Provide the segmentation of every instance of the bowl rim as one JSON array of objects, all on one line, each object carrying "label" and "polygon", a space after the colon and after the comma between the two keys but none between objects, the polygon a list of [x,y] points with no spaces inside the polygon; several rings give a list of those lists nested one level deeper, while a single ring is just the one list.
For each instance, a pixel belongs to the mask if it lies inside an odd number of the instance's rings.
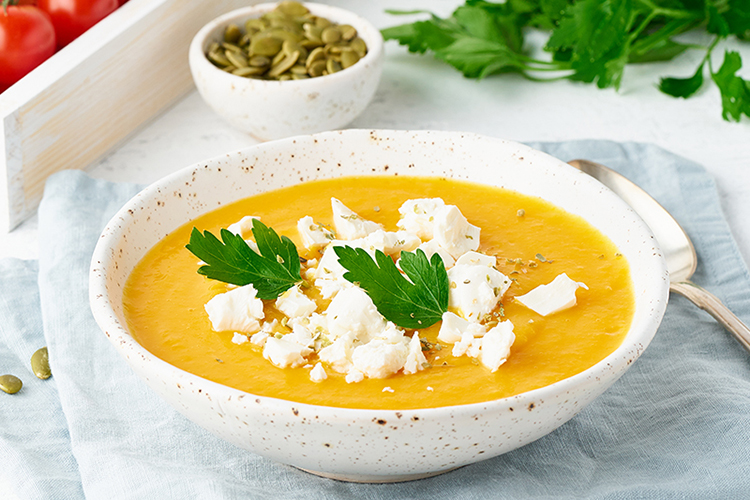
[{"label": "bowl rim", "polygon": [[[368,49],[366,55],[355,64],[336,73],[307,79],[282,81],[274,80],[266,80],[243,77],[226,72],[213,65],[206,56],[204,46],[206,41],[211,37],[225,24],[240,18],[256,16],[270,11],[277,6],[278,2],[270,3],[266,2],[233,10],[215,18],[206,24],[196,33],[189,47],[190,64],[200,65],[199,69],[212,72],[212,77],[224,78],[236,85],[240,82],[253,85],[274,88],[282,85],[288,88],[296,86],[302,89],[306,87],[324,82],[330,82],[338,80],[345,80],[353,73],[346,70],[363,68],[367,63],[376,61],[382,57],[384,48],[384,42],[379,30],[369,21],[353,12],[342,8],[318,3],[304,2],[304,4],[311,12],[340,24],[339,18],[346,18],[346,22],[356,28],[358,35],[365,40]],[[365,64],[357,67],[360,62]]]},{"label": "bowl rim", "polygon": [[[576,374],[545,386],[511,396],[474,403],[426,408],[386,409],[349,408],[311,404],[249,393],[204,378],[177,367],[156,356],[139,344],[119,321],[109,299],[106,284],[106,263],[112,256],[109,249],[124,226],[122,221],[135,220],[139,203],[161,193],[178,180],[183,183],[186,174],[198,168],[202,170],[215,161],[224,161],[227,153],[185,167],[149,185],[128,201],[112,218],[102,232],[92,256],[89,277],[89,292],[90,306],[97,324],[115,346],[118,352],[132,367],[132,363],[154,363],[169,374],[169,379],[199,384],[212,389],[214,396],[237,401],[249,396],[265,408],[282,411],[292,409],[315,412],[333,422],[351,421],[352,417],[369,419],[386,414],[400,416],[416,415],[438,419],[468,412],[486,411],[494,407],[500,410],[529,402],[542,401],[560,392],[573,389],[587,380],[596,379],[608,372],[616,373],[613,384],[643,352],[654,337],[663,317],[669,296],[669,282],[666,262],[650,229],[630,206],[600,182],[559,159],[521,143],[480,134],[454,131],[348,129],[293,137],[266,142],[238,150],[230,154],[247,154],[259,149],[295,144],[300,138],[325,138],[329,136],[352,134],[408,135],[421,134],[440,134],[503,142],[524,151],[524,156],[556,163],[570,174],[578,176],[575,184],[588,184],[594,188],[609,193],[610,200],[631,218],[637,235],[650,238],[655,251],[648,259],[654,277],[650,309],[644,313],[643,328],[634,335],[633,322],[621,344],[611,353],[590,367]],[[136,356],[127,355],[125,348],[134,349]],[[610,385],[603,385],[599,393],[605,391]]]}]

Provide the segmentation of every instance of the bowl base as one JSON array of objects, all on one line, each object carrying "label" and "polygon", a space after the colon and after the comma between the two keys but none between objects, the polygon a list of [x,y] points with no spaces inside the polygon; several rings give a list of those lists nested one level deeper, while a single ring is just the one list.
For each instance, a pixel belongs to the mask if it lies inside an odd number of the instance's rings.
[{"label": "bowl base", "polygon": [[352,474],[354,475],[320,472],[298,467],[295,468],[311,474],[330,479],[347,482],[362,483],[390,483],[403,482],[429,478],[458,469],[459,467],[455,467],[439,471],[415,474],[393,475],[382,475]]}]

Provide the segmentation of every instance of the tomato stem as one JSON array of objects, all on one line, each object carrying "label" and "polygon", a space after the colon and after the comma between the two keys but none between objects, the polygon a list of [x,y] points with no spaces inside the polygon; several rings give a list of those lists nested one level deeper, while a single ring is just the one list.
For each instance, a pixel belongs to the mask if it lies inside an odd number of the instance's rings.
[{"label": "tomato stem", "polygon": [[10,5],[16,5],[18,1],[19,0],[3,0],[2,5],[4,14],[7,15],[7,7]]}]

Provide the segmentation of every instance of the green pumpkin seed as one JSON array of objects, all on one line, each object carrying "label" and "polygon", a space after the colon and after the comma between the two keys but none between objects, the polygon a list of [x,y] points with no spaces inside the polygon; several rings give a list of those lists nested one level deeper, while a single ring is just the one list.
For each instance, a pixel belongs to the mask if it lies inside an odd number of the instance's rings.
[{"label": "green pumpkin seed", "polygon": [[[281,50],[287,55],[290,55],[295,52],[301,52],[302,48],[298,43],[290,41],[291,40],[287,40],[283,42]],[[305,53],[305,58],[307,55]]]},{"label": "green pumpkin seed", "polygon": [[321,35],[323,30],[311,23],[303,24],[304,35],[308,38],[306,39],[317,41],[322,43]]},{"label": "green pumpkin seed", "polygon": [[238,76],[246,77],[255,76],[259,76],[263,75],[266,71],[267,67],[246,67],[242,68],[238,68],[231,73]]},{"label": "green pumpkin seed", "polygon": [[250,50],[254,55],[273,56],[277,54],[281,48],[282,41],[272,36],[265,36],[259,33],[252,38],[250,45]]},{"label": "green pumpkin seed", "polygon": [[8,374],[0,376],[0,390],[1,390],[9,394],[14,394],[20,391],[23,385],[22,381],[17,377],[13,375]]},{"label": "green pumpkin seed", "polygon": [[262,19],[256,18],[248,19],[245,23],[245,28],[247,32],[253,31],[255,32],[265,30],[268,26]]},{"label": "green pumpkin seed", "polygon": [[248,64],[252,67],[266,67],[271,65],[271,61],[268,57],[264,56],[254,56],[249,59]]},{"label": "green pumpkin seed", "polygon": [[341,32],[335,27],[329,26],[324,29],[321,34],[321,40],[327,44],[339,42],[341,39]]},{"label": "green pumpkin seed", "polygon": [[357,30],[353,26],[349,25],[339,25],[338,28],[341,34],[341,38],[346,41],[350,41],[357,36]]},{"label": "green pumpkin seed", "polygon": [[367,50],[366,44],[361,38],[357,37],[352,40],[350,46],[361,58],[366,54]]},{"label": "green pumpkin seed", "polygon": [[325,28],[332,25],[331,21],[328,20],[324,18],[316,16],[314,20],[316,26],[320,28]]},{"label": "green pumpkin seed", "polygon": [[308,79],[311,77],[306,74],[291,74],[291,79],[294,80],[301,80]]},{"label": "green pumpkin seed", "polygon": [[343,69],[348,68],[357,63],[360,59],[356,52],[349,50],[341,54],[341,65]]},{"label": "green pumpkin seed", "polygon": [[278,81],[288,81],[292,79],[291,75],[287,74],[284,74],[278,77]]},{"label": "green pumpkin seed", "polygon": [[248,67],[248,61],[244,55],[236,53],[228,49],[225,54],[227,59],[237,68],[244,68]]},{"label": "green pumpkin seed", "polygon": [[283,29],[290,32],[294,32],[298,31],[298,24],[294,21],[289,19],[283,18],[279,18],[275,19],[270,19],[270,26],[273,28],[278,28]]},{"label": "green pumpkin seed", "polygon": [[273,58],[271,62],[271,66],[275,66],[281,63],[287,55],[283,51],[279,51]]},{"label": "green pumpkin seed", "polygon": [[335,72],[341,71],[342,67],[341,66],[338,62],[333,59],[328,59],[326,62],[326,71],[330,74],[337,73]]},{"label": "green pumpkin seed", "polygon": [[33,354],[30,361],[32,370],[37,377],[41,379],[48,379],[51,375],[51,371],[49,363],[48,352],[47,347],[42,347]]},{"label": "green pumpkin seed", "polygon": [[304,47],[307,49],[313,49],[322,46],[322,41],[318,40],[314,40],[308,39],[306,38],[300,42],[300,46]]},{"label": "green pumpkin seed", "polygon": [[217,65],[224,67],[231,65],[231,63],[222,52],[209,52],[207,56],[210,61]]},{"label": "green pumpkin seed", "polygon": [[235,43],[241,38],[242,34],[241,30],[238,26],[234,24],[229,24],[226,28],[224,32],[224,41],[230,43]]},{"label": "green pumpkin seed", "polygon": [[308,69],[308,72],[311,77],[318,77],[323,75],[323,73],[326,69],[326,59],[319,59],[311,64]]},{"label": "green pumpkin seed", "polygon": [[307,68],[303,65],[297,64],[294,66],[289,70],[292,75],[307,75]]},{"label": "green pumpkin seed", "polygon": [[244,53],[243,49],[239,46],[232,43],[229,43],[225,42],[221,44],[222,48],[226,49],[225,52],[230,51],[234,52],[238,54],[242,54]]},{"label": "green pumpkin seed", "polygon": [[268,75],[270,77],[275,77],[279,76],[284,73],[297,63],[296,62],[299,57],[299,52],[295,52],[290,55],[286,56],[280,63],[274,66],[269,70]]},{"label": "green pumpkin seed", "polygon": [[309,10],[302,4],[298,2],[294,1],[282,1],[277,5],[276,10],[278,10],[289,16],[295,17],[298,16],[302,16],[309,13]]},{"label": "green pumpkin seed", "polygon": [[323,47],[317,47],[311,51],[306,60],[305,65],[309,68],[311,64],[319,60],[325,60],[325,53]]}]

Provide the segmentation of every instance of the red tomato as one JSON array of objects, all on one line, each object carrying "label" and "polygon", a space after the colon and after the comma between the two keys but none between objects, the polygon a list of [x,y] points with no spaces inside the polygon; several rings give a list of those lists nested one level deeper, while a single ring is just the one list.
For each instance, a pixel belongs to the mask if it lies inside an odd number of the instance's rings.
[{"label": "red tomato", "polygon": [[55,51],[55,34],[53,25],[48,15],[34,6],[8,6],[6,12],[0,6],[0,87],[8,87],[14,83],[51,56]]},{"label": "red tomato", "polygon": [[118,0],[38,0],[37,6],[50,15],[56,32],[58,49],[64,47],[105,17],[118,8]]}]

